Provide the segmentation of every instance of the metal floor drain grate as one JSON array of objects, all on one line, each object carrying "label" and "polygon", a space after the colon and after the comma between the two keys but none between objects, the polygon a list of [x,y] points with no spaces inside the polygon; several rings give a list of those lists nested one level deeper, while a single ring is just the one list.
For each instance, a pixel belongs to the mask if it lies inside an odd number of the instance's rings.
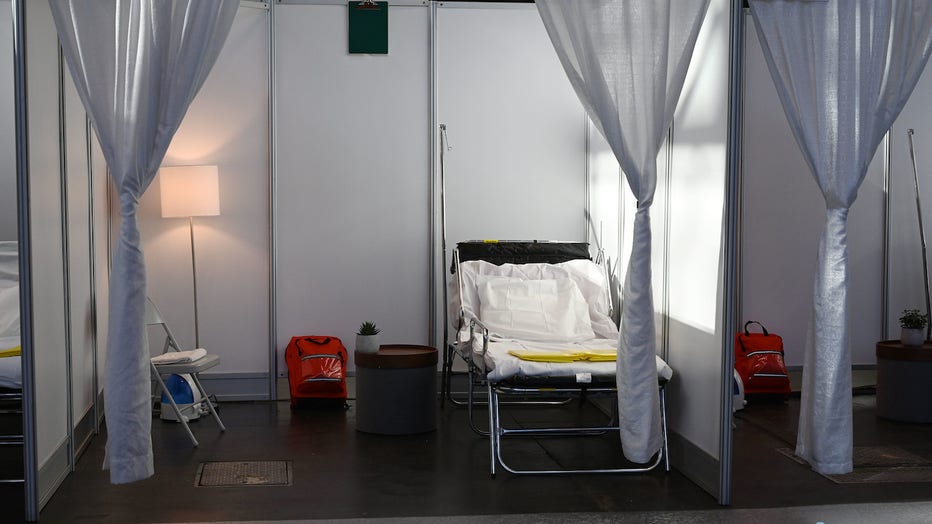
[{"label": "metal floor drain grate", "polygon": [[290,486],[292,482],[292,461],[233,461],[231,462],[209,462],[201,463],[198,468],[195,481],[195,487],[262,486]]}]

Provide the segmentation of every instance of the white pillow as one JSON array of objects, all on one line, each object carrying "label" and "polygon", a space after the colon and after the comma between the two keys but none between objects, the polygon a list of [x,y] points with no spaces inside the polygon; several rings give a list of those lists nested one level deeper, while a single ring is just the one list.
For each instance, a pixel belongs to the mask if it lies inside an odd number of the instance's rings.
[{"label": "white pillow", "polygon": [[535,341],[573,341],[595,339],[589,314],[589,308],[576,283],[568,279],[525,280],[499,277],[480,277],[477,282],[480,306],[479,319],[498,337]]}]

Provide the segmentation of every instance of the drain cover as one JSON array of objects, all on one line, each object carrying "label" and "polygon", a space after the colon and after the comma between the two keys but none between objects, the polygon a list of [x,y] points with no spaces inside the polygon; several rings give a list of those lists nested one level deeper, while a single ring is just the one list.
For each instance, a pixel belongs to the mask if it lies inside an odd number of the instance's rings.
[{"label": "drain cover", "polygon": [[209,462],[201,463],[198,468],[195,481],[195,486],[202,487],[257,486],[290,486],[292,482],[292,461],[233,461],[231,462]]}]

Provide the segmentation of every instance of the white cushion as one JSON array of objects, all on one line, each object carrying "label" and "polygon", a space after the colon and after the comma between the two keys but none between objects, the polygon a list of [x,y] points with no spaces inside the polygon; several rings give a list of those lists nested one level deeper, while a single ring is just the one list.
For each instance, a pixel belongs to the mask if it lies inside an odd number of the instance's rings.
[{"label": "white cushion", "polygon": [[503,264],[499,266],[480,260],[462,262],[459,266],[461,289],[456,278],[450,280],[450,319],[459,319],[459,308],[461,304],[467,319],[479,317],[479,280],[483,278],[502,277],[526,280],[568,279],[574,282],[588,304],[590,320],[593,330],[598,338],[613,339],[618,337],[618,330],[608,313],[609,309],[606,282],[603,268],[589,260],[580,259],[556,264],[530,263],[526,264]]},{"label": "white cushion", "polygon": [[477,282],[480,307],[479,318],[497,337],[539,341],[575,341],[595,338],[590,319],[589,307],[575,282],[568,279],[525,280],[499,277],[480,277]]}]

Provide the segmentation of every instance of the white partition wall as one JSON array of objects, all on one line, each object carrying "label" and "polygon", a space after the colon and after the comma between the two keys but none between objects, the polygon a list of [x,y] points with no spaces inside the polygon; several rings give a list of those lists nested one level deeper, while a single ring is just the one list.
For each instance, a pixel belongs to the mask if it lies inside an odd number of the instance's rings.
[{"label": "white partition wall", "polygon": [[22,200],[20,213],[29,213],[25,229],[29,234],[21,238],[21,255],[30,262],[20,281],[21,289],[31,300],[31,310],[20,312],[27,327],[23,334],[24,358],[24,404],[26,464],[25,489],[26,517],[33,520],[74,466],[76,459],[96,431],[101,407],[97,404],[103,339],[96,336],[101,324],[96,294],[107,294],[106,242],[95,243],[93,223],[106,223],[108,209],[105,191],[99,202],[93,182],[106,189],[105,180],[95,180],[91,173],[94,154],[87,118],[60,54],[54,25],[47,2],[22,3],[25,38],[25,85],[27,133],[20,137],[24,158],[23,168],[28,190],[28,207]]},{"label": "white partition wall", "polygon": [[452,150],[447,151],[445,160],[448,247],[452,250],[456,242],[473,239],[541,239],[581,241],[586,239],[586,128],[587,118],[561,66],[535,6],[525,5],[492,6],[451,2],[438,6],[436,29],[437,119],[446,125]]},{"label": "white partition wall", "polygon": [[427,344],[428,320],[430,181],[429,124],[429,8],[421,2],[393,2],[389,9],[389,43],[387,55],[349,55],[347,51],[347,5],[280,4],[275,6],[276,83],[276,224],[278,373],[284,375],[283,350],[292,336],[316,334],[340,337],[351,352],[354,346],[354,334],[361,321],[375,321],[382,329],[382,343]]},{"label": "white partition wall", "polygon": [[[802,365],[812,306],[814,276],[819,239],[825,222],[825,207],[823,199],[790,129],[771,78],[749,14],[746,37],[745,103],[741,233],[741,325],[748,320],[759,320],[771,331],[783,336],[787,366],[794,367]],[[875,343],[882,337],[883,313],[883,150],[881,146],[871,165],[848,218],[849,260],[849,320],[853,365],[874,364]]]},{"label": "white partition wall", "polygon": [[886,313],[887,339],[898,339],[900,335],[899,319],[904,309],[926,310],[923,276],[922,244],[919,233],[916,193],[913,167],[909,152],[907,129],[914,129],[913,139],[921,199],[923,225],[927,240],[932,234],[932,154],[932,96],[932,70],[927,66],[909,101],[894,124],[889,135],[891,166],[889,174],[889,199],[888,304]]},{"label": "white partition wall", "polygon": [[[439,274],[447,275],[457,241],[482,239],[587,241],[586,127],[588,119],[561,66],[535,6],[528,4],[489,4],[465,2],[445,2],[437,6],[435,33],[435,56],[436,120],[446,125],[450,148],[444,152],[445,210],[447,244],[446,267],[442,268],[442,256],[436,267]],[[437,309],[438,318],[443,318],[442,308]],[[442,278],[437,291],[442,293]]]},{"label": "white partition wall", "polygon": [[[728,459],[721,456],[722,372],[724,334],[723,281],[724,222],[728,121],[729,33],[732,1],[713,0],[702,27],[668,140],[658,155],[658,186],[651,210],[653,290],[658,349],[674,370],[674,377],[666,389],[672,465],[712,494],[720,497],[721,464]],[[632,228],[636,204],[604,139],[592,128],[589,144],[590,198],[593,224],[601,231],[608,258],[611,262],[618,292],[630,257]]]},{"label": "white partition wall", "polygon": [[97,369],[96,394],[99,399],[96,415],[98,423],[103,416],[102,396],[104,371],[109,321],[109,287],[111,254],[110,243],[111,226],[110,217],[112,184],[110,180],[108,168],[95,132],[91,128],[89,137],[90,141],[90,158],[93,226],[91,234],[94,257],[93,269],[94,273],[94,295],[97,354]]},{"label": "white partition wall", "polygon": [[0,4],[0,60],[0,84],[3,88],[0,100],[0,121],[8,123],[0,128],[0,241],[17,240],[16,169],[15,150],[15,126],[11,125],[14,121],[14,101],[13,54],[12,50],[13,36],[12,9],[10,0],[2,0]]},{"label": "white partition wall", "polygon": [[708,491],[719,496],[721,418],[723,338],[733,336],[724,332],[723,290],[728,286],[723,280],[724,218],[728,126],[729,74],[729,29],[732,1],[713,0],[706,15],[674,119],[669,186],[666,275],[666,345],[668,362],[677,372],[667,391],[671,440],[671,457],[684,473]]},{"label": "white partition wall", "polygon": [[[203,376],[207,390],[225,400],[268,398],[269,346],[269,259],[268,192],[269,162],[268,119],[268,10],[244,5],[239,8],[230,33],[218,59],[204,85],[192,103],[163,160],[163,166],[216,165],[219,172],[220,216],[194,217],[200,345],[221,357],[221,365]],[[160,181],[158,175],[139,203],[138,217],[146,258],[148,295],[155,301],[181,345],[195,347],[193,276],[189,225],[187,218],[161,218]],[[162,351],[157,330],[153,330],[153,354]]]},{"label": "white partition wall", "polygon": [[60,167],[59,128],[59,67],[57,38],[47,2],[27,2],[25,15],[27,47],[28,137],[29,156],[28,163],[30,190],[31,281],[33,335],[31,348],[34,365],[35,447],[38,478],[32,480],[37,483],[38,506],[43,505],[67,473],[70,461],[69,452],[69,374],[66,349],[67,341],[64,276],[62,207],[62,183]]},{"label": "white partition wall", "polygon": [[81,447],[89,441],[94,429],[93,410],[96,397],[94,387],[96,382],[97,344],[92,278],[91,209],[91,180],[88,150],[88,129],[86,112],[71,78],[67,71],[67,66],[63,64],[64,140],[62,145],[64,153],[65,203],[67,242],[67,292],[70,362],[72,397],[72,426],[75,430],[75,447],[72,451],[76,456]]}]

